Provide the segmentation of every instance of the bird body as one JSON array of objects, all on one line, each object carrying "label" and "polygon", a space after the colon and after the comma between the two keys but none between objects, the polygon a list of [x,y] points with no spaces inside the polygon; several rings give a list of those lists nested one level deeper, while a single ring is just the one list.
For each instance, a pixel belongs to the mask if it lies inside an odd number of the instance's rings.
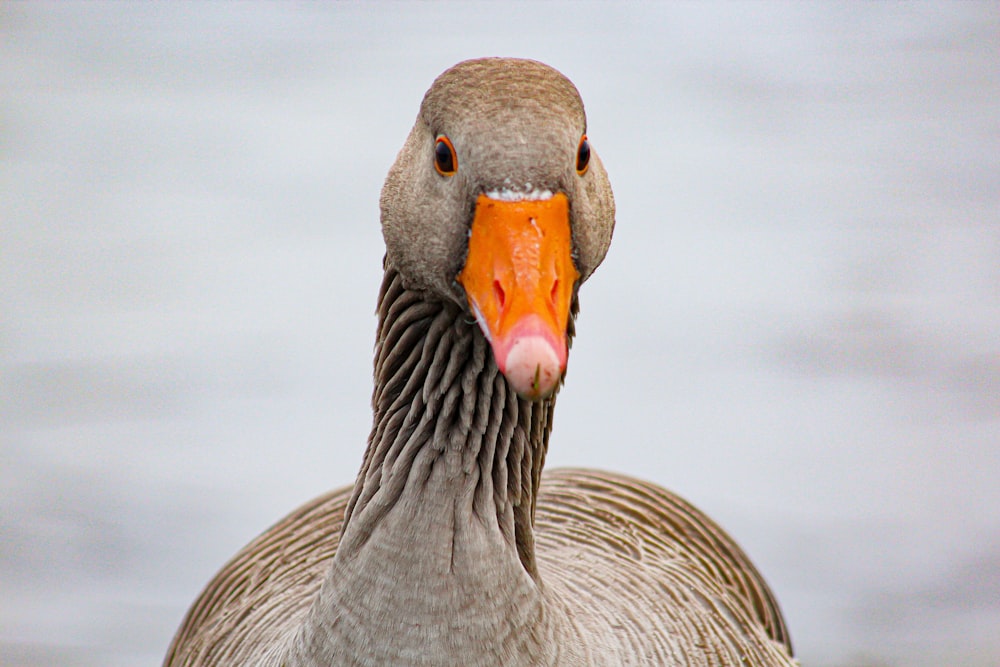
[{"label": "bird body", "polygon": [[530,60],[485,59],[461,63],[437,78],[383,189],[381,211],[387,249],[379,298],[372,433],[356,483],[298,509],[247,546],[215,577],[189,612],[166,657],[165,666],[236,665],[311,667],[334,665],[793,665],[790,642],[776,601],[750,561],[722,530],[693,507],[659,487],[619,475],[581,470],[542,472],[558,389],[575,326],[579,287],[601,262],[610,244],[615,207],[604,168],[588,143],[582,103],[573,85],[554,69]]}]

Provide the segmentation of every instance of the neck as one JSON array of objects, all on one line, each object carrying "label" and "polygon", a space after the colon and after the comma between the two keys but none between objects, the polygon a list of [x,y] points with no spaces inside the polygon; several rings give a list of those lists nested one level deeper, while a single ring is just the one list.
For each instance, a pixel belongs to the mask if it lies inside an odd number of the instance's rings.
[{"label": "neck", "polygon": [[[300,636],[301,656],[358,664],[405,660],[416,647],[432,658],[472,651],[487,664],[550,663],[545,653],[552,630],[539,587],[532,529],[535,499],[551,427],[552,398],[536,403],[517,398],[498,370],[487,341],[467,313],[451,302],[426,300],[422,294],[405,289],[398,274],[388,265],[379,297],[375,361],[374,422],[364,460],[346,513],[341,541],[329,573]],[[447,632],[458,623],[461,633]]]},{"label": "neck", "polygon": [[[346,514],[340,552],[347,558],[356,558],[390,511],[416,496],[428,503],[428,491],[444,494],[459,516],[497,529],[529,575],[536,577],[532,529],[535,495],[547,448],[553,399],[538,403],[518,399],[499,372],[488,343],[470,316],[451,302],[428,302],[421,294],[405,289],[398,274],[388,266],[379,297],[375,362],[374,421],[365,458]],[[442,504],[443,498],[435,498],[433,504]]]}]

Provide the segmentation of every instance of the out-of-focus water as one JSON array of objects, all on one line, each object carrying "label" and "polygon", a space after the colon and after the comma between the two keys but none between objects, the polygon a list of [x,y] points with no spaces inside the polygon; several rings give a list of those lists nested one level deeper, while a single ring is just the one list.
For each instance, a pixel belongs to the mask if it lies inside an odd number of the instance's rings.
[{"label": "out-of-focus water", "polygon": [[304,500],[354,479],[369,426],[370,359],[382,246],[377,221],[378,191],[432,78],[455,61],[481,55],[527,55],[556,66],[577,82],[589,109],[591,140],[611,173],[620,209],[615,241],[606,263],[582,290],[583,308],[550,451],[549,464],[597,466],[641,475],[681,492],[729,528],[766,574],[783,606],[804,665],[1000,666],[1000,9],[993,3],[745,4],[5,4],[0,12],[0,664],[116,667],[158,663],[186,608],[216,569],[246,541]]}]

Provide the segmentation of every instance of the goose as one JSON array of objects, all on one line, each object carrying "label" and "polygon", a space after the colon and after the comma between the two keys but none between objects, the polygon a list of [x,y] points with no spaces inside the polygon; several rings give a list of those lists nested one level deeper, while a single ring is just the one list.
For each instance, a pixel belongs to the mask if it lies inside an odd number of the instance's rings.
[{"label": "goose", "polygon": [[653,484],[613,473],[579,469],[543,471],[557,391],[562,383],[579,305],[579,289],[601,263],[611,245],[615,207],[608,176],[589,140],[583,104],[575,86],[556,69],[532,60],[491,58],[461,62],[439,76],[424,96],[415,125],[389,172],[379,203],[386,250],[377,307],[372,428],[356,483],[305,504],[248,544],[209,583],[187,614],[165,657],[165,667],[234,665],[300,667],[340,665],[503,666],[588,665],[796,665],[788,633],[774,595],[747,556],[721,528],[684,500]]}]

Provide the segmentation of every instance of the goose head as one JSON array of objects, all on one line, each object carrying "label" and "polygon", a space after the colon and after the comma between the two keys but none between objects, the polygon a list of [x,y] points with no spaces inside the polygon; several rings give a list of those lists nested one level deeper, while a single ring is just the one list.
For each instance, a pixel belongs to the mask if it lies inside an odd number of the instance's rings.
[{"label": "goose head", "polygon": [[520,397],[537,400],[554,393],[566,368],[571,307],[579,288],[606,256],[614,226],[614,200],[606,172],[588,139],[584,107],[576,87],[556,69],[530,60],[490,58],[462,62],[440,75],[426,93],[415,124],[386,179],[380,203],[387,262],[398,271],[408,289],[453,302],[468,311],[490,343],[498,367]]}]

